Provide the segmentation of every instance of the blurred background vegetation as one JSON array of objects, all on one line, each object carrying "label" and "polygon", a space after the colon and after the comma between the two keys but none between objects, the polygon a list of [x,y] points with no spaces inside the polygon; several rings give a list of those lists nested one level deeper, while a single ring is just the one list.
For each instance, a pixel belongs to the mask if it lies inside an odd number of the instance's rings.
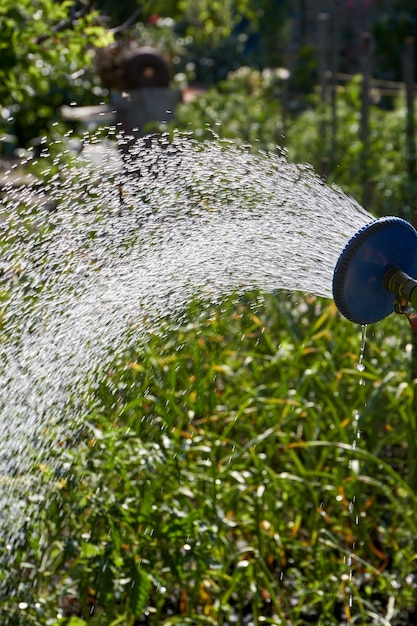
[{"label": "blurred background vegetation", "polygon": [[[412,339],[403,320],[390,318],[368,332],[364,372],[357,370],[361,334],[340,318],[332,303],[315,298],[263,297],[261,305],[256,295],[237,302],[232,298],[219,310],[190,305],[189,324],[126,350],[126,359],[103,377],[84,427],[62,453],[62,473],[41,467],[50,496],[42,505],[36,524],[27,519],[26,534],[6,572],[0,570],[0,616],[6,625],[66,626],[284,624],[413,624],[417,619],[416,513],[417,465],[414,381],[412,377]],[[63,120],[60,107],[108,104],[112,95],[97,73],[97,50],[134,44],[155,46],[169,58],[172,89],[194,88],[198,95],[179,104],[173,126],[205,139],[215,133],[269,152],[285,149],[293,161],[310,163],[330,183],[336,183],[377,215],[396,214],[415,222],[416,183],[414,113],[417,7],[406,0],[194,0],[112,1],[0,0],[0,151],[5,162],[39,153],[69,130],[82,134],[83,124]]]},{"label": "blurred background vegetation", "polygon": [[74,127],[74,123],[65,122],[61,114],[62,105],[95,105],[111,102],[111,91],[101,82],[97,69],[97,50],[151,44],[163,52],[169,63],[173,88],[197,87],[205,90],[201,96],[178,106],[175,125],[204,137],[214,128],[218,134],[249,142],[268,152],[284,146],[292,160],[309,162],[322,175],[339,184],[378,215],[396,213],[413,220],[412,206],[415,196],[415,152],[411,95],[407,106],[406,87],[415,81],[416,49],[412,41],[417,32],[417,9],[404,0],[296,0],[237,0],[224,2],[197,0],[141,2],[131,0],[121,3],[110,0],[24,1],[0,0],[0,44],[3,58],[0,69],[0,149],[4,157],[41,149],[45,139]]}]

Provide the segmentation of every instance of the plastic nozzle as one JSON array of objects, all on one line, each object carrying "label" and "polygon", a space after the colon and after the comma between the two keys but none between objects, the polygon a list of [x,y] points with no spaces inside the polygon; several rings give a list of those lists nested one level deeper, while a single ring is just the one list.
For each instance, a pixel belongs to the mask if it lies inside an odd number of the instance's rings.
[{"label": "plastic nozzle", "polygon": [[417,231],[405,220],[395,217],[384,217],[373,221],[363,227],[348,241],[337,262],[333,277],[333,298],[340,312],[350,321],[364,325],[379,321],[391,313],[410,303],[417,311],[417,281],[411,276],[417,276]]}]

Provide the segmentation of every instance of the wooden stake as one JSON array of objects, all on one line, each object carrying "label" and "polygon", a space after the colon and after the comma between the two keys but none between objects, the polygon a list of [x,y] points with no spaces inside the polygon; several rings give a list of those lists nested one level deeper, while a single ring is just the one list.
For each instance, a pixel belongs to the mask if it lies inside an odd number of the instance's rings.
[{"label": "wooden stake", "polygon": [[414,58],[415,50],[415,43],[413,37],[407,37],[405,41],[404,52],[404,79],[406,95],[406,107],[407,111],[406,120],[406,159],[408,178],[408,196],[407,200],[411,213],[414,226],[417,226],[417,216],[415,204],[416,164],[415,117],[414,113],[415,101],[415,62]]},{"label": "wooden stake", "polygon": [[337,138],[337,90],[338,86],[337,75],[339,69],[340,53],[340,10],[339,6],[336,6],[333,12],[332,37],[331,76],[331,157],[331,168],[335,167],[334,158],[336,152]]},{"label": "wooden stake", "polygon": [[[319,13],[318,18],[318,46],[319,68],[320,101],[319,130],[324,146],[326,145],[327,135],[326,110],[327,98],[327,69],[328,31],[329,17],[329,13]],[[326,151],[323,151],[321,159],[319,172],[322,177],[326,178],[329,172],[329,160],[326,155]]]},{"label": "wooden stake", "polygon": [[360,174],[362,181],[362,203],[365,209],[370,203],[370,185],[368,179],[369,137],[369,119],[370,97],[370,88],[372,69],[372,37],[370,33],[364,32],[361,37],[362,49],[362,80],[361,103],[360,139],[362,143],[362,153]]}]

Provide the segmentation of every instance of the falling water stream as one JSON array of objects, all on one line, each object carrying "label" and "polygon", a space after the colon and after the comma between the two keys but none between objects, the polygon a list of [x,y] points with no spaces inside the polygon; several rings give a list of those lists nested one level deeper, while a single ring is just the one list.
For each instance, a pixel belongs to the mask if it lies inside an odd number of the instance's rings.
[{"label": "falling water stream", "polygon": [[[55,160],[52,171],[45,172],[45,183],[33,190],[6,183],[2,204],[0,225],[2,237],[0,278],[7,294],[0,338],[2,355],[0,415],[0,535],[17,534],[29,487],[25,479],[35,464],[53,462],[54,445],[77,420],[105,365],[121,354],[127,343],[144,341],[149,333],[157,331],[161,318],[179,319],[188,301],[197,297],[214,304],[232,292],[294,290],[330,298],[333,270],[345,242],[373,217],[337,188],[330,188],[309,168],[288,163],[284,155],[251,154],[247,148],[216,139],[201,144],[188,135],[177,135],[170,141],[163,137],[139,142],[123,160],[111,144],[88,144],[78,157],[72,157],[65,141]],[[88,158],[89,151],[100,155],[97,163]]]},{"label": "falling water stream", "polygon": [[[346,559],[346,563],[349,569],[348,579],[351,585],[358,555],[357,550],[358,547],[355,540],[355,531],[352,534],[352,542],[350,548],[350,553]],[[353,434],[352,449],[355,450],[360,443],[361,435],[361,413],[356,408],[353,412]],[[355,368],[362,374],[365,370],[364,360],[367,334],[367,325],[362,326],[360,349],[359,358]],[[360,513],[357,504],[355,495],[349,503],[349,512],[351,516],[351,520],[352,528],[359,526],[360,522]],[[353,473],[358,476],[360,472],[360,463],[359,459],[351,459],[349,464]],[[349,597],[349,609],[352,608],[354,600],[352,592]],[[357,383],[361,386],[366,385],[365,380],[362,376]]]}]

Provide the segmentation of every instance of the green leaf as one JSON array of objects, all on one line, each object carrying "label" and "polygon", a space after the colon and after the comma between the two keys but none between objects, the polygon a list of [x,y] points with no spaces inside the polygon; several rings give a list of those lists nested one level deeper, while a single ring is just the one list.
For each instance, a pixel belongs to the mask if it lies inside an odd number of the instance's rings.
[{"label": "green leaf", "polygon": [[133,558],[130,562],[130,573],[132,580],[129,596],[129,606],[132,613],[135,617],[140,617],[147,605],[152,585],[151,579],[144,569],[137,565]]},{"label": "green leaf", "polygon": [[66,624],[68,625],[66,626],[87,626],[87,622],[84,620],[78,617],[74,616],[72,616]]}]

